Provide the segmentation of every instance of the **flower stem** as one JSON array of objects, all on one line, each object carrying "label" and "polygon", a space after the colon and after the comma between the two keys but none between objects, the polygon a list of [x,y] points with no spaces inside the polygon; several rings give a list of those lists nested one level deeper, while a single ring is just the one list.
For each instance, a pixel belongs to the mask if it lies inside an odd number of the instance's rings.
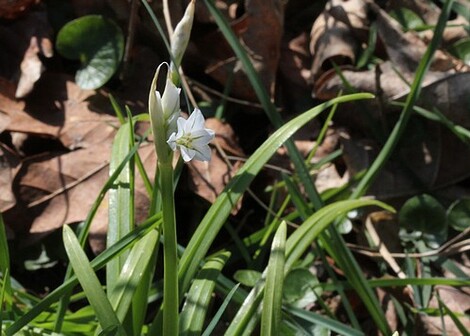
[{"label": "flower stem", "polygon": [[179,324],[178,317],[179,308],[178,289],[178,272],[177,242],[174,204],[173,183],[173,169],[171,161],[167,162],[159,162],[160,177],[162,200],[163,221],[164,261],[164,290],[163,313],[163,335],[178,335],[178,328]]}]

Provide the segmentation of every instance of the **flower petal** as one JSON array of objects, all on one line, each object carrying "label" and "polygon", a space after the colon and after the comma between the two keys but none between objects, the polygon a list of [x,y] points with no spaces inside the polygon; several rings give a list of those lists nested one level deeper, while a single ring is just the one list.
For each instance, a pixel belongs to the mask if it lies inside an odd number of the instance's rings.
[{"label": "flower petal", "polygon": [[177,133],[176,137],[177,139],[184,135],[185,133],[185,131],[184,131],[187,124],[187,120],[181,117],[180,116],[177,120]]},{"label": "flower petal", "polygon": [[192,133],[196,130],[204,128],[204,124],[205,120],[203,115],[201,111],[200,110],[196,108],[191,114],[188,119],[185,128],[185,133]]},{"label": "flower petal", "polygon": [[200,129],[191,133],[192,143],[194,147],[195,147],[208,144],[209,142],[213,140],[214,136],[214,132],[212,130],[204,129]]},{"label": "flower petal", "polygon": [[209,146],[206,143],[206,145],[195,148],[196,150],[196,152],[194,158],[195,160],[204,161],[210,161],[211,159],[211,152],[212,152]]},{"label": "flower petal", "polygon": [[194,158],[197,153],[195,150],[187,148],[183,146],[179,146],[180,151],[183,159],[185,162],[188,162]]},{"label": "flower petal", "polygon": [[170,118],[174,114],[179,112],[180,107],[180,101],[179,97],[181,89],[176,87],[168,77],[165,87],[163,95],[161,102],[163,111],[165,118]]},{"label": "flower petal", "polygon": [[177,133],[173,132],[168,139],[167,142],[170,147],[173,151],[175,151],[177,146],[176,145],[176,134]]}]

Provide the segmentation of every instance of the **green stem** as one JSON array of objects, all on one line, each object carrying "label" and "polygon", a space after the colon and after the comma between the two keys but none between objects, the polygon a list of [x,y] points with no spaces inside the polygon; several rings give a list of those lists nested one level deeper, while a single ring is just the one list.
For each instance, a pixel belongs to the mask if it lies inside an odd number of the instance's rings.
[{"label": "green stem", "polygon": [[174,202],[173,185],[173,169],[171,161],[160,162],[159,165],[162,201],[163,222],[164,260],[164,290],[163,313],[163,335],[178,335],[178,328],[179,324],[178,317],[179,308],[178,287],[178,266],[177,245]]}]

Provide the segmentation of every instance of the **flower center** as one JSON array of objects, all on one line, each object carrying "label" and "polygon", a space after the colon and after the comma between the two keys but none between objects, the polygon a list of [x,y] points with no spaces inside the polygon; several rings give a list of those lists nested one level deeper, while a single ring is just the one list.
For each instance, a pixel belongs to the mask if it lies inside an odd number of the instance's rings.
[{"label": "flower center", "polygon": [[189,134],[185,134],[185,135],[176,140],[176,143],[181,146],[192,149],[193,147],[192,145],[193,139],[191,136],[190,132]]}]

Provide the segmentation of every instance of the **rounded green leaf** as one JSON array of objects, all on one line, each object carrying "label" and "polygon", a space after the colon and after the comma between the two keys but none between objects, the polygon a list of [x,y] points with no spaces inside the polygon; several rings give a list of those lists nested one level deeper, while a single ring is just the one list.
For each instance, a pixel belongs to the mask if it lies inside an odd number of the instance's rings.
[{"label": "rounded green leaf", "polygon": [[79,86],[84,89],[95,89],[105,84],[112,76],[116,71],[119,65],[123,54],[124,46],[124,36],[119,26],[109,19],[99,15],[89,15],[73,20],[68,23],[59,31],[56,43],[56,47],[60,54],[66,58],[81,61],[81,67],[76,74],[76,81]]},{"label": "rounded green leaf", "polygon": [[248,287],[254,287],[256,284],[261,278],[261,273],[257,271],[253,270],[237,270],[234,275],[234,279],[238,282]]},{"label": "rounded green leaf", "polygon": [[469,227],[470,227],[470,199],[462,199],[454,202],[449,208],[447,212],[447,217],[449,225],[453,228],[458,231],[463,231]]},{"label": "rounded green leaf", "polygon": [[429,195],[423,194],[414,197],[405,202],[398,215],[401,229],[400,232],[400,237],[404,240],[412,240],[409,238],[413,237],[424,240],[429,247],[436,248],[447,239],[447,222],[445,209],[436,199]]},{"label": "rounded green leaf", "polygon": [[290,271],[286,277],[284,283],[283,296],[286,301],[296,307],[302,308],[309,304],[313,303],[317,300],[317,296],[322,294],[320,288],[315,288],[319,283],[318,279],[307,269],[303,268],[298,268]]}]

